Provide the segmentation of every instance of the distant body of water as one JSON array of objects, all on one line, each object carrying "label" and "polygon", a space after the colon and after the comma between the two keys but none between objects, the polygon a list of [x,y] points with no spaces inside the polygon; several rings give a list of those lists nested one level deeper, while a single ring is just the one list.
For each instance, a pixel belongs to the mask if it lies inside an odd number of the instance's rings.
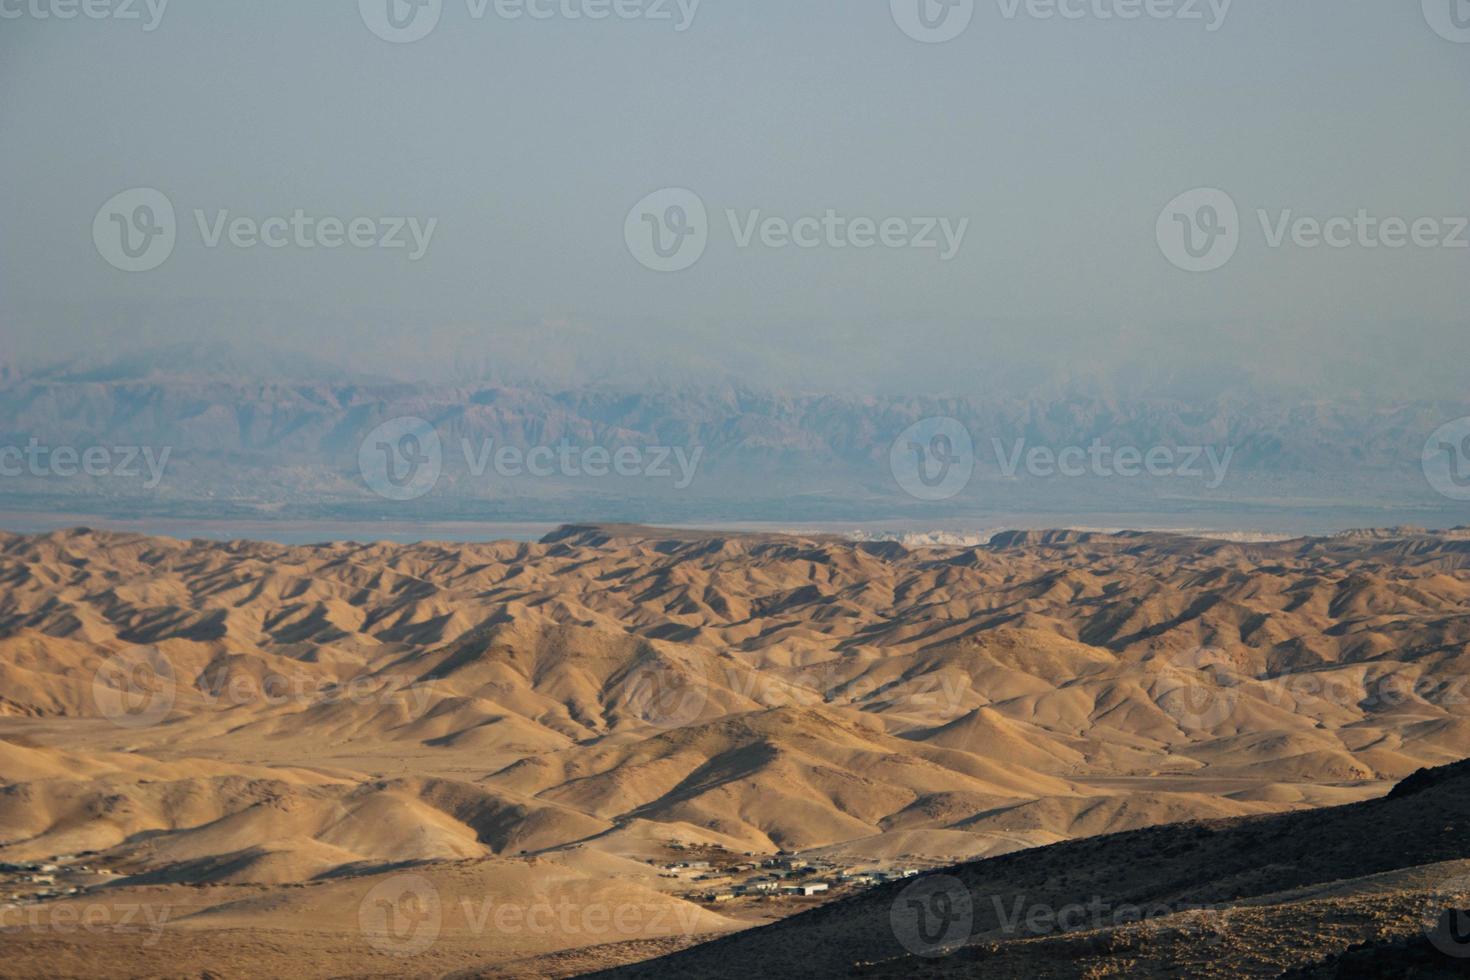
[{"label": "distant body of water", "polygon": [[[1460,509],[1427,512],[1422,509],[1366,508],[1334,508],[1329,511],[1287,508],[1238,511],[1228,508],[1214,514],[1193,508],[1188,512],[1142,512],[1120,513],[1033,512],[989,513],[927,521],[910,517],[890,520],[826,521],[670,521],[668,526],[756,532],[796,532],[867,536],[936,535],[983,539],[997,531],[1070,528],[1101,531],[1149,530],[1244,539],[1327,535],[1348,529],[1410,525],[1443,529],[1470,523],[1470,512]],[[479,542],[499,540],[535,541],[558,527],[558,522],[391,521],[171,519],[166,517],[122,518],[67,512],[0,511],[0,529],[16,533],[38,533],[81,526],[181,539],[260,540],[292,545],[340,541],[413,543],[420,541]],[[564,523],[591,523],[595,520],[570,513]]]}]

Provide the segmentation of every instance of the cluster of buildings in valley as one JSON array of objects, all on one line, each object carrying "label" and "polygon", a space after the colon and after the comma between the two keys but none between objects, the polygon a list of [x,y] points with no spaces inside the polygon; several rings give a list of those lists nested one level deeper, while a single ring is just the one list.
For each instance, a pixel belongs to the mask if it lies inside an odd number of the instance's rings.
[{"label": "cluster of buildings in valley", "polygon": [[75,865],[76,856],[66,855],[42,862],[0,863],[0,909],[79,895],[104,880],[114,877],[115,871],[84,865]]},{"label": "cluster of buildings in valley", "polygon": [[[913,877],[920,873],[919,867],[905,866],[877,869],[860,869],[844,866],[820,857],[804,858],[798,854],[783,852],[773,857],[764,858],[748,852],[742,857],[718,848],[698,849],[708,857],[665,862],[660,865],[659,876],[686,882],[694,886],[682,896],[693,901],[721,903],[743,898],[765,899],[820,896],[826,893],[867,888],[889,881]],[[670,844],[671,849],[684,850],[685,846]]]}]

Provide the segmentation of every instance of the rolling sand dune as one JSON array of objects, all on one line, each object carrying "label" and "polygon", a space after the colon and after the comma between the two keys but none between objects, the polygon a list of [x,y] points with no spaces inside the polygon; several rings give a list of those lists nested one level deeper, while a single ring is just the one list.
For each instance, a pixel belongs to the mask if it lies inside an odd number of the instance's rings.
[{"label": "rolling sand dune", "polygon": [[[187,933],[188,954],[220,975],[532,971],[566,974],[639,958],[789,914],[802,906],[754,899],[710,906],[697,895],[730,887],[659,873],[685,846],[754,863],[785,849],[856,867],[934,866],[1167,823],[1252,817],[1374,799],[1413,772],[1470,755],[1470,532],[1393,531],[1251,545],[1140,533],[1014,532],[979,547],[918,548],[817,537],[567,526],[539,543],[290,546],[177,541],[84,530],[0,538],[0,862],[59,864],[57,895],[0,889],[7,925],[82,901],[170,910],[153,944],[121,943],[119,970],[152,974]],[[558,881],[577,909],[633,909],[617,927],[509,929],[464,914],[458,899],[474,895],[523,911],[552,902]],[[17,975],[83,973],[92,934],[20,925],[4,934]],[[418,911],[443,901],[432,947],[407,952],[397,940],[425,916],[400,917],[403,893]],[[394,923],[384,942],[358,920],[378,909]],[[312,953],[287,954],[310,931]]]}]

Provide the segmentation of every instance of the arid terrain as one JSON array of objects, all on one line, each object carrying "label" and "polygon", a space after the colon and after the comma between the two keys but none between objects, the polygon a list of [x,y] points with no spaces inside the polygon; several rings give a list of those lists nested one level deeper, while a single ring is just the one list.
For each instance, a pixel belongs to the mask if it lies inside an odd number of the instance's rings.
[{"label": "arid terrain", "polygon": [[1403,977],[1436,978],[1470,976],[1470,838],[1470,762],[1418,773],[1380,800],[1309,812],[1172,825],[1063,844],[970,864],[908,882],[884,885],[840,903],[660,960],[607,974],[619,978],[794,976],[1063,978],[1068,977]]},{"label": "arid terrain", "polygon": [[[1135,932],[1205,916],[1215,950],[1259,950],[1240,961],[1254,976],[1314,965],[1358,942],[1392,942],[1432,905],[1453,862],[1469,859],[1465,780],[1459,771],[1383,801],[1401,780],[1470,756],[1470,532],[1378,531],[1253,545],[1147,534],[1004,533],[982,547],[916,547],[828,538],[568,526],[537,543],[291,546],[179,541],[85,530],[0,538],[0,974],[21,976],[152,976],[573,975],[645,960],[739,931],[717,945],[644,967],[658,975],[765,975],[938,972],[1069,976],[1070,961],[1096,958],[1094,975],[1168,973],[1178,948]],[[963,935],[914,940],[890,913],[901,893],[947,880],[1054,911],[1070,902],[1163,906],[1152,921],[1058,938],[1042,923],[1012,944],[988,901]]]}]

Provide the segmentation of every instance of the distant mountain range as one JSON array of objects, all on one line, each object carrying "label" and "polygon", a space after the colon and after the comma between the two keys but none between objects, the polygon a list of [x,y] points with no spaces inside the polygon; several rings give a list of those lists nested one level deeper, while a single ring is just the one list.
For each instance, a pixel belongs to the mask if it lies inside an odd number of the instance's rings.
[{"label": "distant mountain range", "polygon": [[[936,517],[999,507],[1017,510],[1157,509],[1272,503],[1445,505],[1425,481],[1419,458],[1427,437],[1447,420],[1470,415],[1470,403],[1373,404],[1227,395],[1198,401],[1072,393],[1042,396],[860,395],[765,390],[728,383],[647,389],[490,384],[431,384],[349,374],[307,357],[225,345],[188,345],[37,369],[0,368],[0,447],[15,447],[0,487],[0,503],[22,508],[61,498],[71,506],[139,511],[190,504],[205,512],[326,514],[353,508],[425,516],[676,518],[722,513],[748,520],[826,514],[842,520],[919,514]],[[933,418],[955,419],[973,438],[974,477],[957,493],[907,493],[889,458],[896,441],[902,458],[913,452],[911,426]],[[165,464],[152,486],[141,463],[138,478],[16,462],[28,444],[33,450],[144,447]],[[438,442],[434,479],[422,493],[376,494],[371,469],[385,464],[377,455],[423,448],[431,429]],[[1150,477],[1140,463],[1154,449],[1170,464]],[[925,429],[917,445],[961,453]],[[1133,477],[1112,455],[1135,451]],[[613,463],[620,448],[629,452],[622,478]],[[542,467],[528,465],[540,446]]]}]

